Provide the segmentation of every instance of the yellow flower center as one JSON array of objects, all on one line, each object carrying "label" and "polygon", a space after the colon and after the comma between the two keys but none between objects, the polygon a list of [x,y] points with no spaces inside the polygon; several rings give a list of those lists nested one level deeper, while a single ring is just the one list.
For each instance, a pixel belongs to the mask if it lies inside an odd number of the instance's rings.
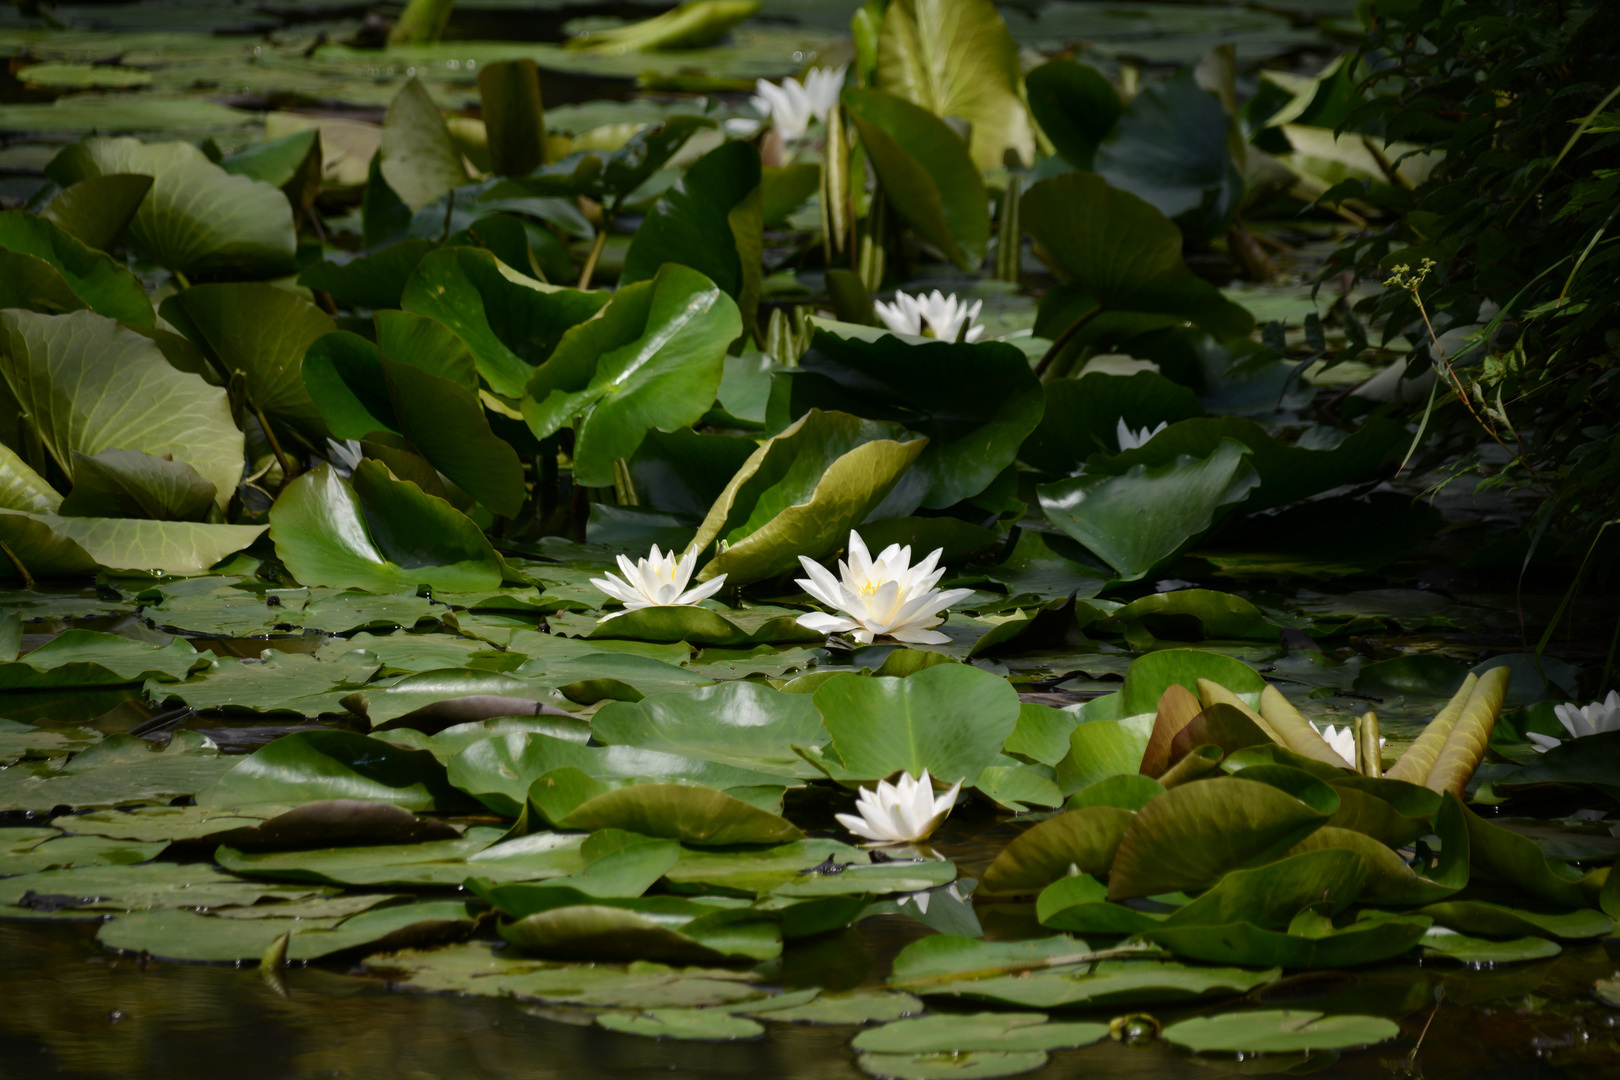
[{"label": "yellow flower center", "polygon": [[864,596],[870,596],[875,595],[879,588],[879,584],[869,580],[860,585],[860,593]]}]

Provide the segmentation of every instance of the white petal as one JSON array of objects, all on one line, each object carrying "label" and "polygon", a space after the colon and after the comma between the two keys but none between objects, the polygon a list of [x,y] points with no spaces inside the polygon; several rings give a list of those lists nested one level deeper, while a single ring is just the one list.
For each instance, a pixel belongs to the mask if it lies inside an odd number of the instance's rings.
[{"label": "white petal", "polygon": [[936,631],[914,627],[905,627],[892,631],[888,636],[897,641],[910,644],[949,644],[951,640],[947,635]]},{"label": "white petal", "polygon": [[1543,753],[1561,744],[1561,740],[1533,732],[1526,732],[1527,737],[1534,745],[1536,750]]},{"label": "white petal", "polygon": [[875,830],[864,818],[855,815],[841,814],[835,814],[835,818],[851,832],[868,840],[879,842],[888,842],[894,839]]},{"label": "white petal", "polygon": [[726,574],[722,573],[714,578],[680,595],[674,602],[679,605],[693,605],[717,593],[724,585]]},{"label": "white petal", "polygon": [[860,624],[853,620],[819,612],[812,612],[797,617],[795,622],[815,632],[828,634],[841,633],[857,630]]}]

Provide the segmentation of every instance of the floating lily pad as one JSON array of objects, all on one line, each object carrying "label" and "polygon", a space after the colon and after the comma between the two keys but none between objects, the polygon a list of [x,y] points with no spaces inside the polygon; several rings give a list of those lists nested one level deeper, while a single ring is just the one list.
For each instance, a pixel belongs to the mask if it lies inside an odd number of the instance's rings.
[{"label": "floating lily pad", "polygon": [[1017,1075],[1039,1069],[1048,1062],[1047,1054],[1039,1051],[979,1051],[962,1053],[928,1053],[915,1055],[868,1053],[857,1058],[857,1065],[870,1075],[898,1080],[976,1080]]},{"label": "floating lily pad", "polygon": [[1534,936],[1502,941],[1478,938],[1433,926],[1421,940],[1425,958],[1448,959],[1471,965],[1492,965],[1546,959],[1557,955],[1563,951],[1559,944],[1544,937]]},{"label": "floating lily pad", "polygon": [[712,1041],[731,1041],[758,1037],[764,1033],[764,1027],[756,1021],[718,1009],[667,1009],[632,1013],[611,1012],[599,1014],[596,1019],[597,1024],[611,1031],[657,1038]]},{"label": "floating lily pad", "polygon": [[1165,1040],[1198,1053],[1282,1053],[1300,1051],[1345,1049],[1382,1042],[1399,1034],[1399,1026],[1390,1020],[1367,1016],[1326,1016],[1316,1011],[1266,1010],[1251,1012],[1234,1012],[1182,1021],[1166,1028],[1162,1036]]},{"label": "floating lily pad", "polygon": [[49,762],[24,762],[0,772],[0,809],[47,811],[60,805],[82,808],[161,802],[195,794],[229,771],[236,760],[222,756],[213,742],[196,732],[179,732],[161,752],[137,737],[122,734],[110,736],[84,751],[59,768]]}]

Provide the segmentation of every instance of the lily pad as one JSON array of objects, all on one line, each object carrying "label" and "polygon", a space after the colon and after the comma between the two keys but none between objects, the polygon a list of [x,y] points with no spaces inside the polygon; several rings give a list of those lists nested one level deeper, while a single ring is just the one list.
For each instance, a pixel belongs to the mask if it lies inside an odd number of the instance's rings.
[{"label": "lily pad", "polygon": [[198,805],[209,807],[250,806],[255,803],[298,804],[320,799],[360,799],[415,810],[451,809],[467,802],[446,780],[443,766],[428,752],[402,749],[358,733],[333,730],[294,733],[272,742],[236,764],[215,786],[198,793]]},{"label": "lily pad", "polygon": [[876,780],[902,770],[919,777],[925,768],[940,782],[973,781],[989,765],[1015,727],[1020,712],[1017,697],[1005,680],[967,665],[935,665],[902,679],[838,675],[815,690],[814,702],[832,739],[828,756],[835,756],[843,777]]},{"label": "lily pad", "polygon": [[617,702],[606,705],[592,717],[592,732],[597,741],[609,745],[628,745],[766,772],[779,771],[786,776],[808,779],[822,775],[793,751],[793,746],[822,746],[829,740],[814,702],[808,695],[785,694],[757,684],[737,682],[671,694],[656,694],[637,703]]},{"label": "lily pad", "polygon": [[80,753],[60,768],[46,762],[24,762],[0,772],[0,810],[48,811],[61,804],[77,808],[104,807],[168,801],[178,797],[192,795],[219,779],[235,762],[223,756],[209,739],[194,732],[179,732],[161,752],[137,737],[121,734],[110,736]]},{"label": "lily pad", "polygon": [[1065,812],[1032,827],[1009,843],[986,870],[981,888],[984,893],[1037,893],[1051,883],[1071,873],[1102,874],[1114,863],[1122,841],[1131,831],[1134,816],[1130,811],[1107,806],[1094,806]]},{"label": "lily pad", "polygon": [[596,1017],[596,1024],[611,1031],[654,1038],[711,1041],[731,1041],[758,1037],[764,1033],[764,1027],[755,1021],[717,1009],[667,1009],[632,1013],[605,1012]]},{"label": "lily pad", "polygon": [[1384,1018],[1352,1015],[1326,1016],[1318,1012],[1283,1010],[1265,1010],[1250,1012],[1233,1012],[1181,1021],[1166,1028],[1162,1036],[1165,1040],[1198,1053],[1284,1053],[1301,1051],[1346,1049],[1383,1042],[1400,1034],[1400,1026]]}]

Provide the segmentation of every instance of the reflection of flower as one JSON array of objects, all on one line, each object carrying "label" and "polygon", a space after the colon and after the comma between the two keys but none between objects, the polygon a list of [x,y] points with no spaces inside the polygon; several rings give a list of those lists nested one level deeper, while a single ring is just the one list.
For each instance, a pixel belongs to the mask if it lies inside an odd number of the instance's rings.
[{"label": "reflection of flower", "polygon": [[944,620],[937,612],[973,594],[971,589],[940,590],[933,587],[946,571],[934,568],[944,549],[937,549],[915,566],[910,566],[911,548],[894,544],[884,549],[874,561],[859,534],[851,531],[847,560],[838,563],[842,580],[802,554],[800,560],[810,578],[796,580],[813,598],[843,613],[843,617],[817,612],[801,615],[796,622],[820,633],[852,632],[856,642],[870,645],[875,637],[886,635],[898,641],[921,644],[941,644],[950,641],[945,634],[930,629]]},{"label": "reflection of flower", "polygon": [[808,72],[803,83],[790,77],[779,86],[762,79],[756,82],[757,95],[749,101],[761,115],[769,118],[784,142],[792,142],[803,138],[812,119],[824,121],[840,98],[846,68],[841,66],[835,69],[815,68]]},{"label": "reflection of flower", "polygon": [[[875,301],[874,308],[887,327],[894,332],[930,337],[952,342],[960,339],[970,342],[976,341],[985,331],[975,320],[984,303],[981,299],[970,306],[953,294],[947,296],[936,290],[929,294],[910,295],[897,290],[893,304]],[[965,323],[968,327],[966,334],[961,334]]]},{"label": "reflection of flower", "polygon": [[591,579],[591,583],[603,592],[625,604],[624,610],[603,617],[600,621],[604,622],[626,612],[649,607],[694,605],[718,591],[723,585],[726,575],[722,573],[709,581],[689,591],[684,591],[695,567],[696,553],[690,553],[678,561],[673,550],[666,554],[654,545],[649,556],[632,564],[624,554],[617,557],[623,580],[610,572],[603,578]]},{"label": "reflection of flower", "polygon": [[885,844],[921,841],[932,835],[953,807],[961,785],[959,780],[947,793],[935,798],[929,772],[925,768],[920,779],[913,779],[909,773],[903,773],[895,784],[880,780],[875,791],[861,787],[856,804],[857,814],[836,814],[837,820],[853,833],[873,842]]},{"label": "reflection of flower", "polygon": [[[1333,725],[1329,725],[1324,732],[1313,721],[1312,726],[1329,746],[1335,752],[1348,763],[1355,763],[1357,759],[1355,734],[1351,726],[1347,724],[1337,729]],[[1386,744],[1387,739],[1380,737],[1379,742],[1380,750]]]},{"label": "reflection of flower", "polygon": [[1122,416],[1118,421],[1117,428],[1117,439],[1119,450],[1124,451],[1137,448],[1145,444],[1168,426],[1168,422],[1161,422],[1155,427],[1150,428],[1145,426],[1138,431],[1133,431]]},{"label": "reflection of flower", "polygon": [[[1620,730],[1620,692],[1611,690],[1602,702],[1594,702],[1584,707],[1579,707],[1573,704],[1562,704],[1555,706],[1555,714],[1572,739],[1610,731]],[[1543,752],[1561,744],[1562,740],[1528,731],[1527,736],[1535,745],[1538,751]]]}]

